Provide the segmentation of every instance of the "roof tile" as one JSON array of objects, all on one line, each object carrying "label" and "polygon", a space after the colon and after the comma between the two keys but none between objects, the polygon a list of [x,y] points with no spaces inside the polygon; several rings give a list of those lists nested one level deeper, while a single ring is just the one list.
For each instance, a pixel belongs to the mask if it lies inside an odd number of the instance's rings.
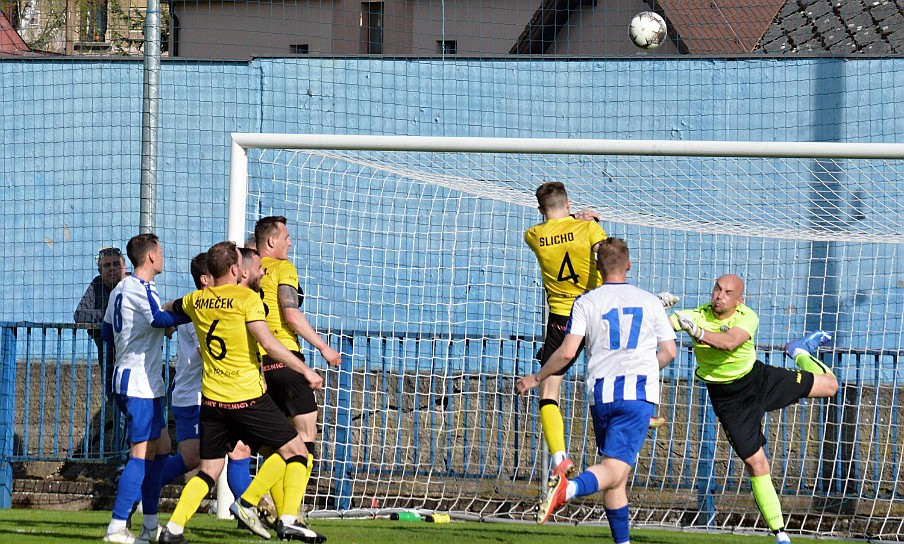
[{"label": "roof tile", "polygon": [[868,9],[869,13],[873,17],[875,21],[882,21],[896,14],[900,11],[897,5],[892,1],[885,0],[880,2],[873,2]]},{"label": "roof tile", "polygon": [[807,16],[813,19],[817,19],[829,14],[833,14],[833,7],[828,0],[817,0],[808,5],[805,12]]},{"label": "roof tile", "polygon": [[844,0],[846,1],[836,2],[836,8],[839,14],[843,18],[853,17],[864,12],[866,8],[860,0]]},{"label": "roof tile", "polygon": [[[893,53],[904,53],[904,0],[786,0],[779,9],[769,28],[763,32],[763,37],[755,49],[767,54],[781,51],[787,54],[810,52],[816,53],[823,52],[844,55],[861,53],[873,55]],[[782,49],[781,43],[791,44],[790,50]]]}]

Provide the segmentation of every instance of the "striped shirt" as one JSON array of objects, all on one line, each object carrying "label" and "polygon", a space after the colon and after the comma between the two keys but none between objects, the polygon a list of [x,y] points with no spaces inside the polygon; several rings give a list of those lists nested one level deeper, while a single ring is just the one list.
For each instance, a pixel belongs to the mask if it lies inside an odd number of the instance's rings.
[{"label": "striped shirt", "polygon": [[159,328],[161,314],[159,297],[154,281],[147,282],[132,275],[122,280],[112,291],[104,318],[104,326],[111,328],[115,347],[116,359],[113,380],[113,391],[118,394],[141,398],[155,398],[164,396],[166,390],[163,379],[163,354],[164,328]]},{"label": "striped shirt", "polygon": [[588,399],[591,405],[619,400],[644,400],[655,404],[659,404],[659,364],[656,356],[659,343],[677,338],[658,296],[625,283],[608,283],[579,297],[575,301],[566,333],[585,337],[588,358],[586,380]]}]

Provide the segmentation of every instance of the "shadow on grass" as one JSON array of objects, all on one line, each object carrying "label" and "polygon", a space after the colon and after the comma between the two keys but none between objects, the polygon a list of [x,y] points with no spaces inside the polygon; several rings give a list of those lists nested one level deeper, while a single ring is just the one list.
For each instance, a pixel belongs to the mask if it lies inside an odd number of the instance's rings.
[{"label": "shadow on grass", "polygon": [[[7,511],[13,515],[0,520],[0,544],[22,544],[37,542],[54,544],[63,542],[70,543],[86,542],[97,543],[101,541],[109,519],[108,514],[97,519],[78,521],[71,519],[71,513],[66,514],[67,519],[54,519],[53,512],[47,511],[38,520],[34,514],[27,514],[17,518],[14,511]],[[185,533],[190,542],[218,543],[261,542],[263,540],[244,529],[237,529],[234,521],[224,522],[213,521],[213,527],[210,520],[202,520],[200,524],[189,523]],[[137,534],[140,529],[140,515],[132,532]],[[165,524],[166,519],[160,521]]]},{"label": "shadow on grass", "polygon": [[368,543],[391,542],[398,544],[411,544],[459,542],[476,543],[519,543],[530,542],[542,544],[560,542],[565,539],[571,542],[599,542],[601,538],[609,539],[609,529],[597,527],[587,527],[577,531],[570,531],[564,536],[558,526],[539,526],[532,524],[513,525],[509,524],[483,524],[454,522],[450,524],[437,525],[424,523],[388,523],[384,520],[374,521],[348,521],[325,523],[312,520],[310,528],[326,535],[331,540]]},{"label": "shadow on grass", "polygon": [[[98,542],[103,536],[105,527],[91,522],[74,522],[70,520],[42,520],[38,522],[31,520],[24,520],[20,523],[5,521],[0,527],[0,542],[19,542],[25,540],[38,539],[42,542]],[[91,536],[90,532],[96,532],[96,536]]]}]

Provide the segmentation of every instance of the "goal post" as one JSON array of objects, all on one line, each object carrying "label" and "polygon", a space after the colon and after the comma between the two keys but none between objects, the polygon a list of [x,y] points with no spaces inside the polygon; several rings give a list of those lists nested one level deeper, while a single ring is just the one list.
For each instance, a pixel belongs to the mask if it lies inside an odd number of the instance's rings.
[{"label": "goal post", "polygon": [[[746,279],[746,301],[761,317],[756,340],[761,360],[776,366],[794,365],[781,352],[785,342],[817,327],[833,330],[836,339],[819,354],[837,373],[842,386],[836,399],[803,402],[766,418],[767,451],[791,531],[842,536],[902,536],[901,441],[897,406],[904,377],[901,347],[904,336],[904,144],[638,141],[325,135],[233,134],[227,236],[242,243],[260,216],[287,216],[308,318],[344,356],[341,369],[327,369],[315,350],[304,353],[325,375],[318,464],[306,504],[313,514],[371,515],[398,509],[437,510],[465,518],[531,521],[545,474],[536,398],[515,395],[514,378],[537,370],[536,352],[542,342],[544,299],[536,260],[523,241],[523,231],[540,220],[533,192],[542,181],[564,181],[574,210],[588,206],[600,214],[608,234],[625,238],[633,256],[629,281],[649,291],[670,290],[681,297],[681,309],[707,302],[715,278],[730,271]],[[629,485],[633,524],[759,530],[765,527],[749,491],[742,463],[733,455],[709,408],[704,388],[692,380],[694,361],[685,343],[676,361],[662,372],[663,394],[659,412],[669,424],[650,433]],[[581,360],[565,379],[561,402],[570,454],[581,467],[596,462],[596,453],[585,400]],[[592,497],[570,505],[552,518],[559,521],[604,522],[602,506]]]}]

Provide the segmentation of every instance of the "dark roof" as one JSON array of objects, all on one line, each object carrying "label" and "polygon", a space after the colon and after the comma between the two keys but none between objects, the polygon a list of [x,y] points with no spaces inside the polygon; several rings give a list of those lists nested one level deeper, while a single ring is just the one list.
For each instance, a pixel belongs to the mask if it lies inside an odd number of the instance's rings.
[{"label": "dark roof", "polygon": [[768,54],[780,54],[826,52],[839,55],[860,54],[887,54],[904,53],[904,0],[787,0],[758,44],[756,50]]},{"label": "dark roof", "polygon": [[647,0],[668,20],[671,35],[677,38],[679,50],[692,54],[721,55],[760,53],[775,55],[803,53],[825,53],[835,55],[904,53],[904,0],[757,0],[739,8],[736,0]]},{"label": "dark roof", "polygon": [[3,13],[0,11],[0,56],[11,56],[20,55],[30,52],[29,48],[22,39]]}]

